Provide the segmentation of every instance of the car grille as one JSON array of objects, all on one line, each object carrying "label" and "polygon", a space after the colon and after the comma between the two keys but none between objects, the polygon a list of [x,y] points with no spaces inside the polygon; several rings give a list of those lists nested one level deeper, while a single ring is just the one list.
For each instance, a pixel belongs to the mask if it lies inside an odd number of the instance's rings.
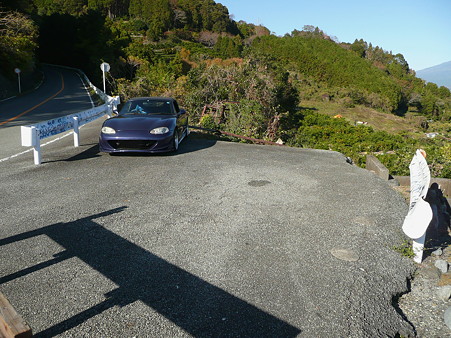
[{"label": "car grille", "polygon": [[155,145],[156,141],[144,140],[110,140],[112,141],[108,141],[109,145],[115,149],[118,150],[146,150],[150,148]]}]

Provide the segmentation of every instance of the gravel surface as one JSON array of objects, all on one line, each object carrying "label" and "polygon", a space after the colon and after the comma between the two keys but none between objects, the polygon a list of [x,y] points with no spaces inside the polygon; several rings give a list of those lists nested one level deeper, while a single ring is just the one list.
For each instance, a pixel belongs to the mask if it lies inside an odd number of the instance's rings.
[{"label": "gravel surface", "polygon": [[411,283],[411,291],[403,295],[399,300],[399,306],[408,320],[415,328],[417,336],[421,338],[440,338],[451,337],[451,329],[445,324],[444,317],[445,312],[451,305],[451,301],[442,299],[439,296],[440,289],[451,285],[451,273],[441,274],[434,264],[437,259],[444,259],[450,262],[451,248],[447,247],[441,257],[430,256],[425,259],[422,264],[419,264],[414,278]]}]

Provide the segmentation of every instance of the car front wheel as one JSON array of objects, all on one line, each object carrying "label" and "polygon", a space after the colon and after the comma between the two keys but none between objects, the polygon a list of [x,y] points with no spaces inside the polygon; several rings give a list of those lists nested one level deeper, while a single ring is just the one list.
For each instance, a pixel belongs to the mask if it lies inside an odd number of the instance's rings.
[{"label": "car front wheel", "polygon": [[178,149],[179,145],[179,139],[177,131],[174,132],[173,143],[173,150],[175,153]]}]

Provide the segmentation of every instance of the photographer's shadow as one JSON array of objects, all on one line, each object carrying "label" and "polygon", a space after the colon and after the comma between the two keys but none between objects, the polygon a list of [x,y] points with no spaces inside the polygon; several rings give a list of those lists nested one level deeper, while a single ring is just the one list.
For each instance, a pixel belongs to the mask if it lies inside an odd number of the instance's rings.
[{"label": "photographer's shadow", "polygon": [[[105,300],[36,334],[35,337],[49,337],[61,334],[81,324],[114,306],[125,306],[139,300],[156,311],[193,336],[200,337],[231,336],[265,336],[294,337],[300,333],[299,329],[268,313],[188,272],[123,238],[95,222],[95,218],[104,217],[124,211],[126,206],[66,223],[58,223],[39,229],[0,240],[0,246],[33,237],[45,235],[63,247],[63,251],[54,259],[1,278],[0,284],[51,266],[67,259],[76,257],[119,286],[107,294]],[[139,334],[146,335],[146,331]]]}]

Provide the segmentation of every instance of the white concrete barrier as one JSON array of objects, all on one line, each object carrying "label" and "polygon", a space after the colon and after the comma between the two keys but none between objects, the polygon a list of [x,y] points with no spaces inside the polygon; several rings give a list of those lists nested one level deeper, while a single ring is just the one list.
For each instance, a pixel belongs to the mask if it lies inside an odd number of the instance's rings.
[{"label": "white concrete barrier", "polygon": [[418,148],[409,166],[410,172],[410,202],[408,214],[405,218],[402,228],[405,234],[413,240],[412,248],[415,255],[413,260],[418,263],[422,263],[426,232],[428,227],[433,217],[433,212],[429,203],[424,200],[425,199],[430,185],[431,177],[430,170],[426,161],[426,153]]}]

